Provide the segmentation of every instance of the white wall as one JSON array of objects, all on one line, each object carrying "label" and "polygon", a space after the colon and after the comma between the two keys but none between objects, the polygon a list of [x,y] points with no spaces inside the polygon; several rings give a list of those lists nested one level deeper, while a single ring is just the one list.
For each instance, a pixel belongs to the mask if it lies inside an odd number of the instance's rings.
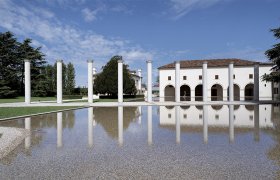
[{"label": "white wall", "polygon": [[[228,77],[228,67],[224,67],[216,68],[208,67],[207,77],[208,87],[207,85],[208,93],[208,100],[212,99],[211,98],[211,87],[215,84],[220,84],[223,88],[223,97],[225,101],[227,99]],[[202,75],[202,68],[194,68],[190,69],[180,69],[180,86],[184,85],[188,85],[191,89],[191,94],[192,100],[194,100],[195,94],[195,87],[200,84],[202,84],[202,80],[199,80],[199,75]],[[254,74],[254,66],[248,67],[241,67],[235,66],[233,75],[235,75],[234,84],[238,85],[240,89],[240,100],[244,100],[244,90],[246,85],[254,82],[254,78],[249,79],[249,74]],[[160,88],[159,86],[160,96],[160,100],[164,102],[164,90],[167,85],[171,85],[175,87],[175,69],[168,70],[159,70]],[[272,95],[271,82],[265,82],[261,81],[261,76],[266,73],[270,73],[271,66],[260,66],[259,71],[260,80],[259,87],[259,96],[261,100],[266,99],[271,99]],[[215,79],[215,75],[219,75],[219,79]],[[187,76],[187,80],[183,80],[183,76]],[[168,76],[171,76],[171,80],[168,80]]]},{"label": "white wall", "polygon": [[[181,125],[196,126],[203,126],[203,109],[199,109],[195,106],[190,106],[187,110],[180,107],[180,119]],[[229,110],[228,106],[224,105],[221,109],[217,110],[208,105],[208,126],[229,127]],[[239,127],[254,128],[254,119],[257,117],[254,117],[254,110],[248,110],[244,105],[240,105],[239,107],[234,110],[234,127]],[[271,120],[272,105],[259,105],[259,128],[273,127],[273,123]],[[175,107],[169,109],[164,106],[160,106],[160,125],[175,125],[176,120]]]}]

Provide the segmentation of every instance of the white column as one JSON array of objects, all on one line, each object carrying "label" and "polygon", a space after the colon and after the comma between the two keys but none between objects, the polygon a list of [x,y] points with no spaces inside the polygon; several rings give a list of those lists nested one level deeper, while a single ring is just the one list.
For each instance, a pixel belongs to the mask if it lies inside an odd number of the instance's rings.
[{"label": "white column", "polygon": [[123,62],[121,58],[119,61],[118,59],[118,102],[121,103],[123,102]]},{"label": "white column", "polygon": [[245,99],[245,93],[244,89],[240,89],[240,101],[244,101]]},{"label": "white column", "polygon": [[206,143],[207,145],[208,141],[208,105],[203,105],[203,137],[204,143]]},{"label": "white column", "polygon": [[176,102],[180,102],[180,61],[176,61],[175,64],[175,100]]},{"label": "white column", "polygon": [[29,149],[31,145],[31,130],[30,132],[31,128],[31,118],[29,117],[27,118],[25,118],[25,129],[27,129],[30,133],[25,139],[25,149]]},{"label": "white column", "polygon": [[141,71],[143,70],[139,69],[138,70],[138,76],[140,77],[138,83],[138,88],[139,94],[142,94],[141,89],[142,91],[142,76]]},{"label": "white column", "polygon": [[233,85],[234,87],[233,82],[233,63],[232,61],[229,65],[228,70],[228,75],[229,89],[229,101],[234,101],[234,92]]},{"label": "white column", "polygon": [[89,60],[87,61],[88,65],[88,101],[89,103],[93,103],[93,60]]},{"label": "white column", "polygon": [[195,89],[191,89],[191,100],[189,101],[195,101]]},{"label": "white column", "polygon": [[64,61],[60,60],[57,60],[57,103],[63,103],[62,96],[62,62]]},{"label": "white column", "polygon": [[88,110],[88,146],[91,147],[93,146],[93,107],[89,107]]},{"label": "white column", "polygon": [[153,61],[149,60],[147,62],[147,100],[148,102],[152,102],[152,62]]},{"label": "white column", "polygon": [[63,130],[62,119],[62,112],[58,112],[57,115],[57,146],[58,148],[62,147],[62,134]]},{"label": "white column", "polygon": [[259,101],[259,64],[256,64],[254,67],[254,101]]},{"label": "white column", "polygon": [[234,142],[234,105],[229,105],[229,139],[230,143]]},{"label": "white column", "polygon": [[30,104],[31,102],[31,82],[30,67],[30,60],[24,60],[25,64],[24,62],[25,78],[25,103]]},{"label": "white column", "polygon": [[207,101],[208,97],[207,99],[207,85],[208,87],[207,80],[207,62],[203,62],[203,68],[202,75],[203,89],[203,100],[204,102]]},{"label": "white column", "polygon": [[118,140],[119,146],[122,146],[123,144],[123,108],[122,106],[118,106]]},{"label": "white column", "polygon": [[180,126],[180,106],[175,106],[176,116],[175,115],[176,121],[176,143],[179,144],[180,144],[180,129],[181,131]]},{"label": "white column", "polygon": [[152,106],[148,106],[148,116],[147,114],[148,118],[148,124],[147,122],[148,126],[148,145],[151,145],[152,143]]}]

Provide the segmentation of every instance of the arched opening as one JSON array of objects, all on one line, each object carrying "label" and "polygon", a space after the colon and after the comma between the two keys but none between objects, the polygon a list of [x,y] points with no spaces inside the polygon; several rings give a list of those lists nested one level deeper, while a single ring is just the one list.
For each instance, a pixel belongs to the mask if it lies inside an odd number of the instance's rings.
[{"label": "arched opening", "polygon": [[212,108],[217,111],[222,109],[223,105],[211,105]]},{"label": "arched opening", "polygon": [[223,90],[222,86],[218,84],[214,84],[211,88],[211,101],[222,101],[223,99]]},{"label": "arched opening", "polygon": [[181,109],[186,110],[190,108],[190,106],[181,106],[180,105]]},{"label": "arched opening", "polygon": [[254,111],[254,105],[245,105],[245,108],[249,111]]},{"label": "arched opening", "polygon": [[245,100],[253,100],[254,94],[254,84],[247,84],[245,87],[244,92]]},{"label": "arched opening", "polygon": [[173,106],[164,106],[168,109],[173,109],[175,107]]},{"label": "arched opening", "polygon": [[203,99],[203,86],[201,85],[197,85],[195,88],[195,101],[202,101]]},{"label": "arched opening", "polygon": [[199,105],[201,106],[197,105],[195,106],[198,110],[202,110],[203,108],[203,106]]},{"label": "arched opening", "polygon": [[165,94],[164,100],[167,101],[175,101],[175,88],[171,85],[169,85],[165,87],[165,92],[164,90]]},{"label": "arched opening", "polygon": [[[234,84],[234,90],[233,88],[234,97],[234,101],[240,101],[240,87],[236,84]],[[228,86],[227,93],[228,99],[229,101],[229,88]]]},{"label": "arched opening", "polygon": [[189,86],[187,85],[182,85],[180,88],[180,100],[183,101],[190,101],[191,99],[191,90]]}]

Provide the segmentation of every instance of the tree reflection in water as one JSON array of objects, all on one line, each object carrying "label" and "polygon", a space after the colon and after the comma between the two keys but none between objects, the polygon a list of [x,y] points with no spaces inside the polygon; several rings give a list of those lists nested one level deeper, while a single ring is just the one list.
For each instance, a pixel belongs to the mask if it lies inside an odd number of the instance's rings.
[{"label": "tree reflection in water", "polygon": [[[94,119],[97,123],[101,125],[110,137],[114,138],[118,138],[118,108],[116,107],[110,107],[106,108],[102,107],[98,107],[93,109]],[[123,130],[126,130],[131,122],[136,120],[138,118],[139,114],[137,107],[124,107],[123,110]]]}]

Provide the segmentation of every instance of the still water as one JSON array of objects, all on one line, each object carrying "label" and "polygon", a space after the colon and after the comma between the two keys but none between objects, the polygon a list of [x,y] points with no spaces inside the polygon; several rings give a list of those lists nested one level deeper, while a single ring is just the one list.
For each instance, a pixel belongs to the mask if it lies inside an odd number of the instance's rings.
[{"label": "still water", "polygon": [[239,105],[219,106],[204,105],[206,106],[158,106],[89,108],[50,114],[22,119],[0,122],[0,127],[22,128],[32,132],[16,148],[0,160],[0,179],[121,179],[237,179],[275,179],[280,178],[280,135],[279,131],[280,113],[279,106],[270,105],[250,106]]}]

